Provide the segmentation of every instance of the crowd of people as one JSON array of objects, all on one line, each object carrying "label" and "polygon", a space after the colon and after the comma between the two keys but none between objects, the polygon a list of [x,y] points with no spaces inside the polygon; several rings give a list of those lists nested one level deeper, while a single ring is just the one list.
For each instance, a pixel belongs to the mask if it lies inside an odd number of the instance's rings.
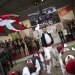
[{"label": "crowd of people", "polygon": [[[16,36],[16,39],[12,40],[9,39],[8,42],[6,39],[5,42],[1,41],[0,42],[0,50],[3,49],[4,49],[5,53],[6,52],[5,56],[1,58],[2,65],[5,73],[5,75],[7,75],[6,71],[7,69],[11,71],[9,73],[11,74],[9,75],[13,75],[13,73],[18,72],[21,74],[19,75],[38,75],[42,73],[42,70],[46,70],[47,68],[47,74],[51,74],[51,65],[53,62],[53,66],[58,67],[56,66],[60,66],[56,63],[57,59],[60,63],[61,68],[63,75],[68,75],[66,74],[71,75],[69,74],[74,75],[75,73],[73,69],[75,69],[75,67],[72,67],[70,66],[74,66],[73,65],[75,66],[75,56],[74,58],[75,54],[75,50],[74,52],[75,49],[70,48],[66,47],[67,45],[65,46],[64,42],[61,44],[57,46],[59,47],[55,48],[51,45],[54,44],[54,40],[52,35],[55,34],[56,30],[56,29],[55,25],[48,33],[47,30],[47,29],[44,25],[42,28],[42,32],[38,29],[40,28],[39,25],[39,23],[35,29],[37,32],[40,38],[41,38],[42,45],[40,48],[39,42],[40,41],[35,38],[33,38],[25,36],[23,40],[23,38],[17,38]],[[31,58],[28,58],[26,62],[25,61],[23,65],[20,65],[20,67],[18,67],[19,65],[17,67],[17,64],[14,68],[13,65],[12,61],[14,60],[15,65],[16,64],[15,60],[16,58],[20,58],[31,54],[33,54]],[[68,66],[68,65],[72,68],[70,70],[68,67]],[[12,69],[10,70],[10,66],[8,65],[12,65],[11,66]],[[74,32],[72,33],[73,35],[74,37]],[[24,64],[27,63],[28,65]],[[31,66],[28,66],[29,64]],[[72,27],[71,29],[73,29]],[[9,63],[10,61],[10,64]],[[16,72],[13,72],[14,71]]]},{"label": "crowd of people", "polygon": [[73,21],[67,23],[67,33],[71,35],[69,36],[68,37],[72,38],[72,40],[75,40],[75,20],[71,20]]},{"label": "crowd of people", "polygon": [[[30,14],[28,15],[32,26],[34,26],[38,23],[39,24],[43,24],[43,26],[45,22],[46,24],[44,25],[49,26],[51,25],[47,23],[51,21],[53,22],[53,24],[59,23],[57,22],[61,22],[60,21],[56,8],[53,6],[51,7],[49,7],[42,10],[41,13],[38,11],[35,13]],[[34,28],[33,29],[34,31]]]},{"label": "crowd of people", "polygon": [[[56,32],[56,28],[55,27],[49,32],[48,33],[46,27],[43,27],[42,30],[43,31],[42,33],[39,29],[39,24],[35,29],[38,33],[41,38],[42,44],[42,45],[39,50],[38,52],[33,53],[33,55],[24,62],[15,66],[10,70],[9,75],[14,75],[12,74],[19,75],[39,75],[43,73],[43,70],[47,70],[45,72],[47,71],[47,74],[51,75],[49,74],[51,74],[51,70],[52,70],[51,64],[53,64],[54,67],[58,67],[59,65],[55,62],[58,61],[60,62],[61,70],[63,74],[64,75],[75,75],[75,48],[68,46],[66,45],[68,44],[60,44],[56,47],[53,47],[54,41],[52,37],[52,33],[53,35],[52,31],[53,33],[55,29]],[[18,68],[19,67],[21,68]]]},{"label": "crowd of people", "polygon": [[[63,30],[60,29],[58,32],[60,38],[62,43],[73,41],[75,40],[75,20],[73,20],[71,21],[66,23],[65,25],[65,29]],[[66,32],[63,31],[66,30]]]},{"label": "crowd of people", "polygon": [[[10,70],[10,67],[12,68],[13,66],[13,60],[16,65],[16,61],[14,60],[18,60],[17,59],[25,57],[29,55],[33,54],[33,53],[38,51],[40,47],[39,44],[39,40],[35,38],[31,38],[31,37],[25,35],[24,39],[20,38],[19,37],[18,39],[16,35],[16,39],[12,40],[9,39],[7,40],[4,41],[6,42],[0,41],[0,49],[4,49],[5,53],[6,52],[5,56],[1,59],[2,65],[4,69],[4,71],[9,70]],[[11,65],[12,66],[8,66],[10,65]],[[8,63],[10,62],[10,64]],[[8,64],[9,65],[7,65],[7,64]]]},{"label": "crowd of people", "polygon": [[[5,42],[1,41],[0,44],[1,49],[2,48],[6,48],[10,47],[12,49],[11,52],[11,53],[15,55],[12,56],[18,55],[17,56],[19,59],[21,56],[19,55],[23,55],[22,57],[24,57],[25,55],[29,55],[34,53],[34,52],[40,48],[39,44],[39,40],[35,38],[32,38],[28,36],[29,37],[25,36],[24,39],[20,38],[15,37],[17,38],[14,40],[10,40],[9,38],[8,42],[6,39]],[[26,51],[26,49],[27,49],[27,50]],[[15,54],[15,53],[16,53],[17,54]]]}]

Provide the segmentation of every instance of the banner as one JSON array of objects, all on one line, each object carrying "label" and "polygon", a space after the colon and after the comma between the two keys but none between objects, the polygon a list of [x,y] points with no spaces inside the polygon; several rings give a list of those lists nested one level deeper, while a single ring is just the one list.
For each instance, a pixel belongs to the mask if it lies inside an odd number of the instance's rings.
[{"label": "banner", "polygon": [[59,16],[64,28],[65,29],[67,25],[66,24],[74,19],[74,14],[72,8],[72,7],[73,6],[69,5],[58,9],[58,12]]},{"label": "banner", "polygon": [[61,16],[63,16],[69,13],[72,9],[72,7],[70,5],[62,9],[58,12]]},{"label": "banner", "polygon": [[[33,32],[32,28],[28,28],[30,29],[26,29],[19,32],[20,36],[23,38],[25,37],[26,36],[24,35],[33,37]],[[25,26],[30,27],[31,27],[31,24],[29,19],[27,20],[26,20],[22,22]]]}]

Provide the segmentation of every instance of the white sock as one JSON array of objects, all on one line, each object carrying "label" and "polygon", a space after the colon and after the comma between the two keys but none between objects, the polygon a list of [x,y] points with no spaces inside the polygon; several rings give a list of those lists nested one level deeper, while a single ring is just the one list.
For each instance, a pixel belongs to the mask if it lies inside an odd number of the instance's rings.
[{"label": "white sock", "polygon": [[50,72],[51,70],[51,62],[48,66],[47,64],[47,72]]},{"label": "white sock", "polygon": [[43,68],[45,68],[45,63],[43,63]]},{"label": "white sock", "polygon": [[53,66],[57,66],[56,61],[56,59],[52,58],[53,64]]}]

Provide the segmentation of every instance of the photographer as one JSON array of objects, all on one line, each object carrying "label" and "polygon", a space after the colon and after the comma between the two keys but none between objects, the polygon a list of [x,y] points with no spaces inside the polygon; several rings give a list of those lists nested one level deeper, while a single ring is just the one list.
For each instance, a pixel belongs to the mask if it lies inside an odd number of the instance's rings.
[{"label": "photographer", "polygon": [[11,69],[13,67],[12,58],[12,52],[11,54],[12,48],[11,50],[10,43],[6,41],[5,42],[5,47],[4,48],[6,52],[5,57],[6,59],[10,61]]},{"label": "photographer", "polygon": [[4,57],[5,53],[4,48],[1,48],[0,46],[0,66],[1,74],[5,75],[3,74],[7,75],[5,67],[6,65],[6,59]]}]

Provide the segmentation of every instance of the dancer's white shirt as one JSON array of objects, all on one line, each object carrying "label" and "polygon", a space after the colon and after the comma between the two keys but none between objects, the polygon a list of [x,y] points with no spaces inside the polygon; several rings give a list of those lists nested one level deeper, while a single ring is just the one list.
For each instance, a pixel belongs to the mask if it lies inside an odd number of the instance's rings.
[{"label": "dancer's white shirt", "polygon": [[39,74],[40,69],[41,69],[39,61],[36,59],[36,62],[35,67],[37,67],[36,73]]},{"label": "dancer's white shirt", "polygon": [[41,62],[44,62],[44,58],[41,53],[39,55]]},{"label": "dancer's white shirt", "polygon": [[[39,37],[43,37],[42,36],[43,31],[42,33],[39,28],[40,28],[39,25],[39,23],[35,29],[38,33]],[[54,26],[52,26],[50,31],[47,33],[50,33],[52,36],[56,31],[56,27]],[[48,34],[45,33],[45,39],[47,44],[48,44],[52,41],[49,42],[49,40],[51,40]],[[46,38],[46,36],[47,36],[47,37]],[[47,40],[48,40],[48,41],[47,42]]]},{"label": "dancer's white shirt", "polygon": [[23,71],[22,75],[30,75],[30,73],[28,67],[24,67],[23,70]]},{"label": "dancer's white shirt", "polygon": [[32,72],[34,73],[30,74],[28,67],[24,67],[23,70],[23,71],[22,75],[36,75],[38,74],[36,72]]},{"label": "dancer's white shirt", "polygon": [[[36,59],[35,64],[36,69],[37,67],[36,72],[38,75],[40,70],[41,69],[39,61]],[[27,59],[30,60],[32,63],[32,60],[31,59]],[[28,64],[28,61],[27,62]]]}]

